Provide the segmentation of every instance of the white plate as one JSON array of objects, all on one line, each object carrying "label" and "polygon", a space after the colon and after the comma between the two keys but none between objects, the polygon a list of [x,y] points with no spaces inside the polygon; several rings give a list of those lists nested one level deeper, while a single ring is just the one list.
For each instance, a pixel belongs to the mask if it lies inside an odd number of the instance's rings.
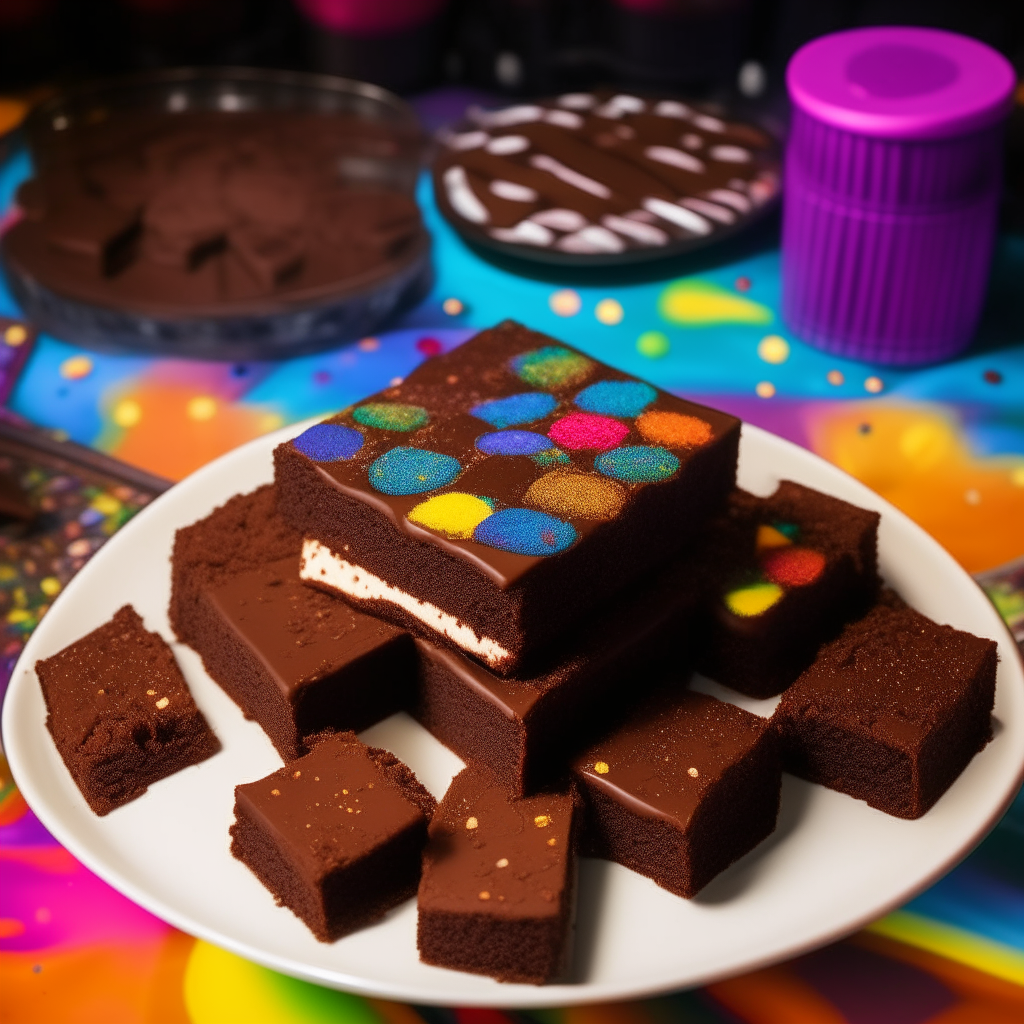
[{"label": "white plate", "polygon": [[[696,899],[685,902],[617,864],[583,861],[573,985],[522,986],[422,965],[415,954],[415,902],[409,901],[379,923],[331,945],[320,944],[288,910],[279,908],[252,874],[227,851],[235,784],[260,778],[281,765],[269,741],[206,675],[196,654],[178,644],[174,649],[196,699],[224,744],[221,754],[152,786],[145,796],[100,819],[91,813],[68,775],[44,726],[45,708],[32,666],[105,621],[127,601],[168,640],[169,556],[175,529],[198,519],[231,495],[270,480],[273,445],[299,432],[298,426],[252,442],[207,466],[162,496],[124,528],[79,573],[32,636],[16,669],[3,711],[3,741],[17,784],[42,823],[84,864],[124,894],[179,928],[284,973],[355,992],[410,1002],[505,1006],[544,1006],[629,998],[701,983],[766,964],[836,939],[901,904],[947,871],[974,846],[1001,815],[1021,782],[1024,753],[1024,675],[1008,632],[980,589],[938,544],[886,502],[831,465],[790,443],[745,424],[741,449],[740,483],[755,492],[769,493],[780,478],[793,479],[883,513],[879,539],[882,573],[911,604],[936,620],[997,640],[1001,651],[995,710],[995,737],[933,809],[919,821],[896,820],[847,797],[786,776],[779,827],[771,838],[711,883]],[[395,716],[363,734],[405,759],[438,798],[461,762],[406,716]],[[775,702],[736,701],[766,715]]]}]

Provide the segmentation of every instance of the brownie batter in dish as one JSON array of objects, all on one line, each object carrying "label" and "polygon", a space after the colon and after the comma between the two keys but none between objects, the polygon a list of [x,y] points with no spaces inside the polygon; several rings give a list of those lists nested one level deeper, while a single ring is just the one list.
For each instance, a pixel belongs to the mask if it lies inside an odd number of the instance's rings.
[{"label": "brownie batter in dish", "polygon": [[765,132],[751,125],[729,121],[677,100],[608,92],[566,94],[557,98],[488,111],[472,107],[467,120],[442,135],[434,169],[434,190],[439,207],[450,222],[469,239],[527,258],[579,264],[617,262],[661,256],[715,241],[745,226],[778,196],[780,161],[775,143]]},{"label": "brownie batter in dish", "polygon": [[124,114],[104,123],[74,130],[59,154],[18,191],[17,202],[24,216],[3,237],[4,260],[55,292],[80,301],[153,315],[245,312],[324,297],[369,283],[391,272],[422,245],[424,234],[416,202],[400,192],[365,183],[367,166],[396,155],[407,142],[395,130],[338,114],[192,111],[159,117]]}]

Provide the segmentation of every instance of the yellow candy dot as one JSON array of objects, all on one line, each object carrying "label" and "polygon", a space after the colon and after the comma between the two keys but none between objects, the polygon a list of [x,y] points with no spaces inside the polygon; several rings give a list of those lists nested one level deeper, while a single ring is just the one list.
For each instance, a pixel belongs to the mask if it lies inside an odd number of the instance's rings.
[{"label": "yellow candy dot", "polygon": [[607,762],[599,761],[594,763],[594,771],[598,774],[604,775],[609,773],[610,767]]},{"label": "yellow candy dot", "polygon": [[123,400],[116,405],[113,411],[113,419],[116,425],[125,428],[129,428],[139,423],[142,417],[142,410],[140,405],[136,402],[132,400]]},{"label": "yellow candy dot", "polygon": [[89,357],[82,355],[77,355],[64,360],[59,369],[60,375],[66,379],[71,380],[78,380],[86,377],[93,371],[93,362]]},{"label": "yellow candy dot", "polygon": [[119,511],[121,507],[121,503],[113,495],[107,494],[100,494],[95,497],[91,503],[92,508],[104,515],[110,515]]},{"label": "yellow candy dot", "polygon": [[619,324],[624,319],[624,310],[621,304],[616,300],[609,297],[598,302],[595,308],[595,317],[603,324],[611,326]]},{"label": "yellow candy dot", "polygon": [[761,614],[768,610],[783,597],[783,589],[774,583],[758,583],[729,592],[725,597],[726,606],[733,614],[743,617],[753,617]]},{"label": "yellow candy dot", "polygon": [[768,549],[786,546],[792,544],[791,539],[774,527],[764,524],[758,526],[756,541],[756,550],[759,552]]},{"label": "yellow candy dot", "polygon": [[459,492],[454,492],[434,496],[418,504],[407,515],[409,521],[453,539],[470,539],[477,525],[494,512],[492,506],[481,498],[471,494]]},{"label": "yellow candy dot", "polygon": [[765,381],[757,383],[755,390],[758,396],[765,399],[773,397],[777,391],[775,387],[771,382]]},{"label": "yellow candy dot", "polygon": [[4,334],[4,339],[7,345],[13,347],[17,347],[23,344],[28,338],[28,332],[22,325],[14,324],[7,328]]},{"label": "yellow candy dot", "polygon": [[549,299],[549,306],[556,315],[564,317],[570,317],[578,314],[582,306],[582,301],[578,293],[571,289],[563,289],[552,293]]},{"label": "yellow candy dot", "polygon": [[1010,474],[1010,478],[1011,482],[1014,486],[1024,488],[1024,465],[1013,469]]},{"label": "yellow candy dot", "polygon": [[637,351],[642,355],[648,358],[661,358],[668,354],[670,347],[670,340],[662,331],[646,331],[638,337],[636,344]]},{"label": "yellow candy dot", "polygon": [[878,376],[870,376],[865,380],[864,385],[865,390],[873,394],[880,393],[884,387],[883,381]]},{"label": "yellow candy dot", "polygon": [[47,597],[52,597],[59,593],[62,588],[59,579],[53,576],[49,576],[40,581],[40,588]]},{"label": "yellow candy dot", "polygon": [[785,339],[777,335],[769,335],[762,339],[757,348],[758,356],[764,361],[771,364],[783,364],[788,358],[790,353],[790,346]]},{"label": "yellow candy dot", "polygon": [[217,403],[215,399],[209,396],[195,396],[189,401],[186,409],[187,415],[190,419],[197,421],[206,421],[212,419],[217,411]]}]

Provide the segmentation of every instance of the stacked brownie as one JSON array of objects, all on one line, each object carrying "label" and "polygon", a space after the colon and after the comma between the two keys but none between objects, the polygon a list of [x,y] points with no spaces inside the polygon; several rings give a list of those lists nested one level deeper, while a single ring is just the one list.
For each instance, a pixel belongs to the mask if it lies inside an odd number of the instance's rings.
[{"label": "stacked brownie", "polygon": [[[170,619],[176,634],[199,653],[209,674],[269,736],[286,764],[268,777],[236,786],[231,851],[323,941],[333,941],[419,892],[419,951],[425,963],[540,984],[561,976],[568,962],[578,853],[614,860],[687,899],[775,830],[783,768],[905,818],[925,814],[989,738],[996,663],[995,643],[933,623],[881,587],[876,564],[877,515],[789,481],[764,498],[735,489],[738,421],[673,397],[516,324],[506,323],[425,364],[401,383],[317,425],[276,449],[276,482],[231,499],[175,538]],[[100,814],[141,793],[148,784],[216,749],[163,642],[123,609],[113,622],[39,666],[54,739],[87,799]],[[467,763],[438,805],[397,758],[359,742],[354,733],[402,709],[409,712]],[[773,718],[758,716],[686,686],[694,667],[747,696],[783,695]],[[130,741],[146,729],[153,739],[139,756]],[[159,717],[167,691],[177,717]],[[131,678],[113,685],[120,661]]]}]

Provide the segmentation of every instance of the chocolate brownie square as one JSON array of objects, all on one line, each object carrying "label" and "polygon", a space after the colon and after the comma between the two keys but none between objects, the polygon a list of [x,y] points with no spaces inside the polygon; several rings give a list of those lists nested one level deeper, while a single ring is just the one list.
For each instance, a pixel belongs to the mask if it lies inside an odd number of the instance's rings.
[{"label": "chocolate brownie square", "polygon": [[651,698],[622,726],[574,760],[573,771],[582,788],[587,811],[582,853],[613,860],[655,881],[659,886],[688,899],[701,890],[710,880],[768,836],[775,828],[780,798],[781,770],[778,746],[770,721],[708,696],[672,686]]},{"label": "chocolate brownie square", "polygon": [[576,878],[576,797],[574,792],[546,793],[523,799],[513,798],[491,771],[472,765],[455,777],[431,824],[418,897],[419,912],[417,942],[421,960],[429,964],[496,977],[500,981],[542,984],[558,977],[567,963]]},{"label": "chocolate brownie square", "polygon": [[914,610],[882,600],[860,621],[849,624],[837,639],[823,647],[815,661],[785,693],[772,719],[782,739],[786,770],[859,799],[891,815],[910,819],[920,817],[937,801],[990,738],[997,658],[996,642],[936,623]]},{"label": "chocolate brownie square", "polygon": [[156,632],[148,632],[133,606],[125,605],[105,624],[49,658],[35,663],[48,713],[46,725],[65,764],[93,812],[102,816],[145,793],[149,785],[213,755],[221,746],[194,701],[168,644]]},{"label": "chocolate brownie square", "polygon": [[[202,657],[207,671],[237,703],[248,718],[258,721],[287,762],[308,752],[310,737],[325,731],[360,730],[411,704],[415,677],[413,640],[405,631],[354,610],[341,601],[300,583],[298,575],[300,537],[280,520],[273,503],[273,487],[238,496],[177,536],[174,563],[174,607],[189,643]],[[260,564],[258,560],[264,538],[270,558],[290,548],[288,555]]]},{"label": "chocolate brownie square", "polygon": [[437,804],[406,766],[386,750],[365,746],[351,733],[342,733],[320,740],[310,753],[258,781],[235,787],[235,821],[230,828],[232,854],[248,866],[279,903],[291,909],[322,942],[330,942],[380,917],[416,892],[427,828]]},{"label": "chocolate brownie square", "polygon": [[507,677],[613,594],[692,543],[698,526],[721,509],[734,484],[740,424],[735,418],[677,398],[517,324],[508,321],[419,366],[406,380],[310,429],[275,450],[275,469],[282,513],[305,534],[303,578],[389,620],[468,653]]},{"label": "chocolate brownie square", "polygon": [[764,498],[736,489],[724,514],[711,523],[698,568],[707,588],[703,642],[696,659],[699,671],[722,684],[755,698],[765,698],[782,692],[810,664],[822,643],[836,635],[846,621],[864,614],[878,593],[876,542],[879,515],[790,481],[782,481],[773,495]]},{"label": "chocolate brownie square", "polygon": [[692,654],[692,616],[697,597],[688,561],[684,559],[628,588],[563,642],[545,667],[504,679],[461,653],[418,639],[420,666],[414,717],[465,761],[489,766],[514,795],[537,791],[563,771],[571,756],[625,714],[659,682],[667,665],[678,673],[690,669]]}]

